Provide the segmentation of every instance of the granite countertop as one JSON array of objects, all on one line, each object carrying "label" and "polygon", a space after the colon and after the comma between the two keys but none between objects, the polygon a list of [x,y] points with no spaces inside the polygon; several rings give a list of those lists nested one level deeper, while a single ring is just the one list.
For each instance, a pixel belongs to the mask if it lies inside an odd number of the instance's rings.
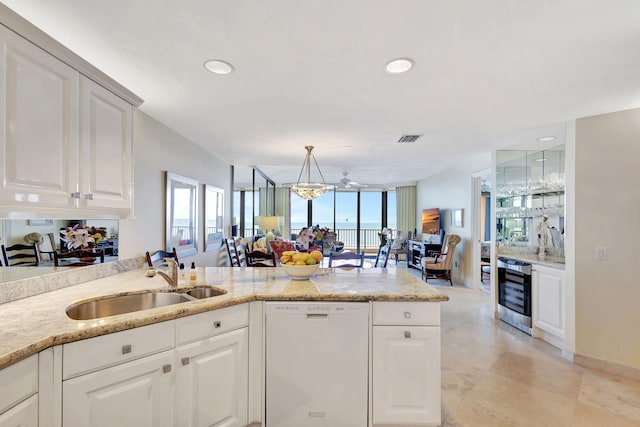
[{"label": "granite countertop", "polygon": [[547,256],[541,258],[535,254],[528,254],[524,253],[520,254],[516,253],[509,253],[507,254],[498,254],[498,257],[502,257],[514,259],[523,261],[538,265],[545,266],[565,270],[565,265],[564,258],[559,257]]},{"label": "granite countertop", "polygon": [[402,269],[321,269],[308,281],[292,281],[282,268],[249,268],[199,267],[197,282],[180,284],[181,288],[199,285],[213,286],[228,291],[224,295],[162,307],[86,321],[76,321],[67,317],[66,310],[73,303],[102,296],[140,292],[144,290],[165,291],[169,289],[165,280],[160,275],[152,278],[144,277],[145,269],[137,269],[22,299],[0,304],[0,369],[52,346],[133,328],[256,300],[304,301],[411,301],[444,302],[449,298]]}]

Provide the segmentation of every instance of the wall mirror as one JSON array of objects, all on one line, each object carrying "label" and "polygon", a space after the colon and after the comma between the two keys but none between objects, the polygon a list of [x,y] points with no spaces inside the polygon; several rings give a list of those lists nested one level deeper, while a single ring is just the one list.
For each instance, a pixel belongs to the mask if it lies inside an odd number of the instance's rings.
[{"label": "wall mirror", "polygon": [[166,250],[170,251],[175,248],[180,258],[197,253],[197,219],[198,181],[166,171],[166,203],[165,232]]},{"label": "wall mirror", "polygon": [[224,201],[224,190],[210,185],[204,184],[204,250],[209,251],[221,246],[223,237],[223,223]]},{"label": "wall mirror", "polygon": [[232,224],[237,225],[236,235],[243,236],[248,236],[253,235],[259,232],[259,217],[275,215],[275,183],[263,173],[256,166],[234,166],[233,173],[233,199],[232,204],[233,220]]},{"label": "wall mirror", "polygon": [[26,278],[35,277],[74,267],[54,267],[52,252],[64,250],[62,246],[66,244],[60,238],[60,231],[76,225],[99,228],[106,231],[106,236],[98,242],[97,246],[105,251],[105,262],[118,261],[118,247],[119,221],[114,219],[0,219],[0,243],[6,246],[16,244],[37,243],[41,253],[39,267],[24,267],[0,268],[0,283]]}]

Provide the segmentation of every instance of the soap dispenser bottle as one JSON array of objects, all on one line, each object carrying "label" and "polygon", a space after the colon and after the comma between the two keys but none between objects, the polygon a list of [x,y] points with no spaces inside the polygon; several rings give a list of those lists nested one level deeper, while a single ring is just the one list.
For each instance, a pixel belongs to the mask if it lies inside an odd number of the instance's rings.
[{"label": "soap dispenser bottle", "polygon": [[194,281],[196,281],[197,277],[197,273],[195,265],[195,262],[192,262],[191,265],[189,275],[189,280],[193,282]]},{"label": "soap dispenser bottle", "polygon": [[179,268],[179,281],[185,281],[186,279],[186,272],[185,268],[184,263],[180,263]]}]

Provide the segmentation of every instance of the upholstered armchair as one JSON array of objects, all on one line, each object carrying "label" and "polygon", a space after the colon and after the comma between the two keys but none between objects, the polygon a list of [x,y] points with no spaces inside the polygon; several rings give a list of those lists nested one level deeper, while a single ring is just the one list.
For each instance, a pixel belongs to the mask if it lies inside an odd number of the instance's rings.
[{"label": "upholstered armchair", "polygon": [[411,232],[405,231],[397,231],[396,237],[391,244],[389,256],[393,256],[397,266],[399,255],[404,254],[406,255],[408,250],[408,242],[410,238]]},{"label": "upholstered armchair", "polygon": [[455,250],[456,246],[461,242],[461,236],[452,234],[446,237],[443,245],[444,249],[442,252],[433,257],[424,257],[421,259],[422,271],[422,276],[426,282],[429,274],[437,276],[442,276],[450,281],[451,286],[453,286],[451,272]]}]

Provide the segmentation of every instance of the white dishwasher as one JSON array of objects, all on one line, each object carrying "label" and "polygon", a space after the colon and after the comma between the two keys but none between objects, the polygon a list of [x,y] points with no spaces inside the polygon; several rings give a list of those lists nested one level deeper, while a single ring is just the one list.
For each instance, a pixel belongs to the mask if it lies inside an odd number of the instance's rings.
[{"label": "white dishwasher", "polygon": [[369,303],[265,302],[266,321],[266,427],[298,427],[313,426],[348,427],[367,427],[368,406],[368,347]]}]

